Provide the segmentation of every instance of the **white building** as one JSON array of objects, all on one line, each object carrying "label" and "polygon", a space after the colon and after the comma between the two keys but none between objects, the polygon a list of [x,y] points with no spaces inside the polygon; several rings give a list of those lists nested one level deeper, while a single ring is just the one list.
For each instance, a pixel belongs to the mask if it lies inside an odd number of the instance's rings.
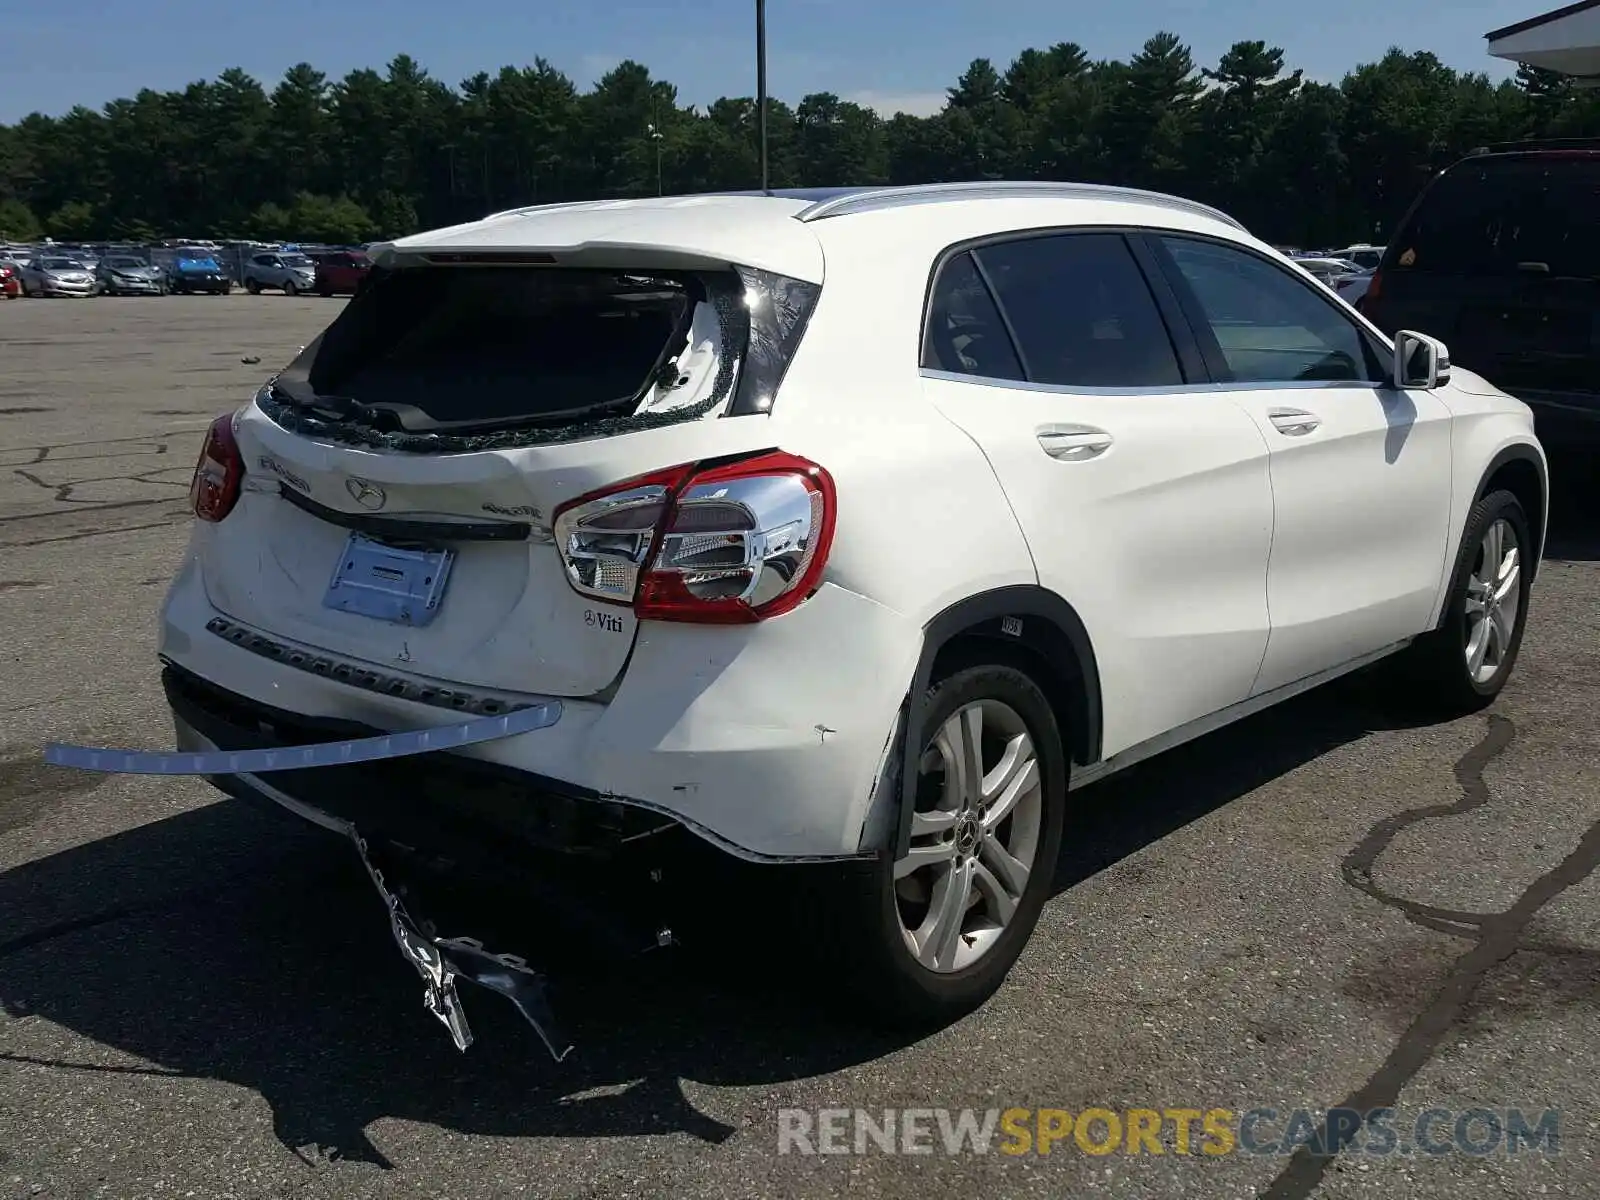
[{"label": "white building", "polygon": [[1491,56],[1568,75],[1578,80],[1581,86],[1600,87],[1600,0],[1580,0],[1564,7],[1485,34]]}]

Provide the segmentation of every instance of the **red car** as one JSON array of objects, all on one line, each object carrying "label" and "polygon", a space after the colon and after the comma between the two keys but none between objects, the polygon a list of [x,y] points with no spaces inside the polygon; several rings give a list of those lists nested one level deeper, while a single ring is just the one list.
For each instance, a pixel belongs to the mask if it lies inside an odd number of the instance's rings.
[{"label": "red car", "polygon": [[0,265],[0,297],[8,299],[19,296],[21,291],[19,278],[16,271],[9,265]]},{"label": "red car", "polygon": [[315,255],[315,290],[322,296],[331,296],[337,294],[354,294],[371,267],[371,262],[365,255],[358,252],[339,251]]}]

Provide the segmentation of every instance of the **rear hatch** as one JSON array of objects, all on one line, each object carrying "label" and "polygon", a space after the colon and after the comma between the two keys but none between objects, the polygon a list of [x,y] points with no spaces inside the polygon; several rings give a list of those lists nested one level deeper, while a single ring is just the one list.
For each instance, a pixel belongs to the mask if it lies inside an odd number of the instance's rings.
[{"label": "rear hatch", "polygon": [[1448,343],[1454,361],[1508,392],[1600,392],[1600,151],[1491,154],[1467,159],[1440,175],[1423,193],[1390,245],[1363,309],[1388,333],[1405,327],[1439,337]]},{"label": "rear hatch", "polygon": [[[814,285],[750,269],[569,268],[452,254],[450,262],[374,269],[372,279],[331,326],[261,393],[234,426],[247,477],[240,503],[202,544],[201,567],[211,604],[233,620],[307,647],[450,683],[516,692],[582,697],[603,693],[625,667],[637,626],[628,606],[587,599],[570,586],[550,528],[555,510],[583,494],[672,465],[764,448],[765,410],[782,364],[762,347],[792,346],[818,291]],[[798,303],[749,303],[760,290]]]}]

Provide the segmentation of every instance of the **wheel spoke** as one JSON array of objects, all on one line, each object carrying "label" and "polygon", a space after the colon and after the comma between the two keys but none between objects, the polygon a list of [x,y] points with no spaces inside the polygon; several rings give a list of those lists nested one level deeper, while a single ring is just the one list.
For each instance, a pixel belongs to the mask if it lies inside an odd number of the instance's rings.
[{"label": "wheel spoke", "polygon": [[1484,536],[1482,544],[1482,578],[1492,583],[1502,557],[1502,539],[1500,522],[1496,521],[1490,525]]},{"label": "wheel spoke", "polygon": [[1493,608],[1490,613],[1487,623],[1492,632],[1496,663],[1503,661],[1509,649],[1511,634],[1510,625],[1504,612],[1498,608]]},{"label": "wheel spoke", "polygon": [[986,864],[980,860],[973,864],[973,885],[988,904],[989,913],[996,923],[1003,927],[1008,925],[1016,910],[1020,895],[1013,895]]},{"label": "wheel spoke", "polygon": [[947,799],[954,801],[946,807],[965,808],[980,800],[983,777],[981,762],[981,740],[983,725],[982,708],[975,704],[959,711],[946,721],[939,734],[939,747],[945,761],[947,774]]},{"label": "wheel spoke", "polygon": [[1476,614],[1481,613],[1485,610],[1491,591],[1491,587],[1475,575],[1469,575],[1466,586],[1465,612],[1469,614]]},{"label": "wheel spoke", "polygon": [[1029,875],[1029,867],[1011,854],[997,839],[991,837],[983,839],[979,856],[983,864],[994,873],[1000,883],[1011,895],[1020,897],[1025,889]]},{"label": "wheel spoke", "polygon": [[1482,669],[1489,643],[1491,623],[1487,618],[1478,622],[1473,631],[1467,647],[1468,670],[1476,676]]},{"label": "wheel spoke", "polygon": [[959,812],[939,809],[928,811],[913,811],[910,833],[911,839],[940,833],[953,827],[960,817]]},{"label": "wheel spoke", "polygon": [[1516,591],[1520,576],[1520,568],[1517,549],[1513,547],[1499,565],[1497,580],[1493,595],[1496,602],[1503,603]]},{"label": "wheel spoke", "polygon": [[894,864],[894,878],[898,880],[924,867],[950,863],[955,857],[954,843],[936,842],[925,845],[915,845],[909,848],[906,854]]},{"label": "wheel spoke", "polygon": [[937,969],[949,969],[953,964],[971,895],[972,879],[972,863],[963,860],[944,874],[934,886],[927,916],[914,936],[919,959],[924,965]]},{"label": "wheel spoke", "polygon": [[1010,780],[1004,791],[994,800],[983,817],[983,826],[986,832],[993,832],[1009,816],[1021,797],[1037,788],[1039,780],[1037,760],[1030,755]]},{"label": "wheel spoke", "polygon": [[982,800],[992,806],[1003,793],[1007,791],[1017,776],[1033,766],[1034,753],[1030,737],[1024,732],[1018,734],[1009,741],[998,763],[984,778],[982,786]]}]

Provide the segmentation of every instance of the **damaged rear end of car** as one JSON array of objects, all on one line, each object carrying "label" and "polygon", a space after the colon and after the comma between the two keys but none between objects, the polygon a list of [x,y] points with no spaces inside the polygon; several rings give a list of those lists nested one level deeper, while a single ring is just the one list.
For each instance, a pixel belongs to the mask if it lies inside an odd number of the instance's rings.
[{"label": "damaged rear end of car", "polygon": [[[768,412],[822,291],[821,246],[778,200],[707,200],[648,211],[609,204],[511,214],[374,248],[372,273],[342,313],[244,406],[211,424],[194,474],[192,545],[163,607],[160,653],[180,754],[113,757],[68,746],[55,761],[91,769],[202,775],[233,796],[266,801],[351,838],[388,909],[395,941],[425,980],[427,1005],[463,1050],[471,1040],[452,982],[460,976],[509,995],[559,1058],[565,1043],[549,1024],[534,971],[474,939],[441,938],[395,881],[442,870],[548,883],[619,947],[671,943],[660,865],[685,845],[757,861],[855,857],[860,822],[833,797],[861,793],[883,755],[829,756],[846,787],[760,813],[749,802],[778,755],[814,757],[828,735],[763,720],[751,692],[838,622],[839,605],[872,606],[822,579],[838,503],[825,468],[774,443]],[[601,877],[610,881],[601,904],[582,905],[578,884]],[[753,637],[757,625],[806,607],[775,636]],[[622,686],[632,670],[657,682]],[[714,704],[705,686],[723,675]]]}]

